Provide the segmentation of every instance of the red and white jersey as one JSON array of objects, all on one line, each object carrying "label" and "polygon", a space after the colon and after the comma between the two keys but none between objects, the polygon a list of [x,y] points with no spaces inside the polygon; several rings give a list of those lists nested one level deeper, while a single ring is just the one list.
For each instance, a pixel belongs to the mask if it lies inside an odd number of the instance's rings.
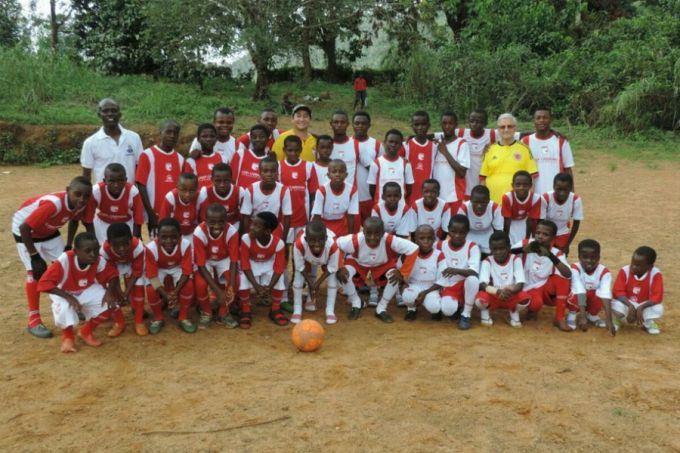
[{"label": "red and white jersey", "polygon": [[166,194],[159,212],[159,220],[170,217],[175,219],[179,222],[181,233],[183,236],[192,234],[198,223],[198,197],[189,203],[182,202],[179,196],[177,189],[174,189]]},{"label": "red and white jersey", "polygon": [[659,304],[663,302],[663,277],[658,267],[654,267],[640,278],[630,272],[630,266],[626,265],[620,270],[614,283],[613,294],[614,298],[626,297],[630,302],[641,303],[649,301],[655,304]]},{"label": "red and white jersey", "polygon": [[103,181],[93,186],[92,195],[92,202],[88,204],[88,209],[84,216],[84,221],[91,224],[95,215],[101,220],[109,224],[118,223],[126,223],[131,220],[136,224],[140,225],[144,223],[144,209],[139,190],[131,183],[126,183],[120,195],[116,198],[112,197]]},{"label": "red and white jersey", "polygon": [[369,137],[362,141],[354,137],[353,140],[358,149],[359,161],[356,172],[356,182],[358,190],[359,202],[370,200],[372,200],[369,189],[368,177],[371,163],[376,159],[383,154],[383,150],[381,142],[375,138]]},{"label": "red and white jersey", "polygon": [[263,156],[259,156],[253,153],[253,151],[247,148],[240,148],[235,154],[231,162],[232,174],[233,181],[236,186],[245,188],[256,182],[260,181],[259,164],[267,155],[266,152]]},{"label": "red and white jersey", "polygon": [[298,235],[294,243],[293,256],[293,263],[295,271],[299,272],[303,272],[308,264],[320,266],[326,266],[327,271],[332,274],[337,271],[339,267],[340,251],[333,237],[331,232],[327,230],[328,236],[322,252],[318,255],[312,253],[306,240],[304,232]]},{"label": "red and white jersey", "polygon": [[405,157],[407,161],[411,164],[413,174],[414,184],[411,195],[410,200],[415,200],[422,197],[422,184],[427,179],[432,178],[432,174],[434,161],[435,146],[433,142],[428,140],[423,144],[418,143],[415,138],[411,138],[404,143]]},{"label": "red and white jersey", "polygon": [[357,263],[366,268],[373,268],[387,263],[392,260],[396,260],[399,255],[410,255],[418,250],[418,246],[408,240],[395,236],[391,234],[385,233],[376,247],[372,247],[367,244],[365,239],[364,232],[343,236],[336,239],[338,247],[344,252],[354,257]]},{"label": "red and white jersey", "polygon": [[414,178],[411,164],[401,157],[392,160],[385,156],[380,156],[371,164],[369,172],[368,181],[368,185],[375,185],[375,195],[374,199],[376,203],[381,200],[382,189],[387,182],[395,182],[400,185],[402,192],[402,198],[405,198],[406,190],[405,192],[406,185],[410,185],[414,184]]},{"label": "red and white jersey", "polygon": [[570,233],[570,227],[569,223],[570,219],[581,221],[583,218],[583,212],[582,199],[571,191],[565,203],[560,204],[555,200],[553,191],[542,194],[541,201],[541,209],[540,218],[552,221],[557,225],[558,229],[557,234],[558,236]]},{"label": "red and white jersey", "polygon": [[408,285],[412,285],[424,288],[429,288],[441,279],[441,270],[440,263],[446,260],[441,251],[435,248],[426,254],[419,253],[416,259],[412,270],[407,281]]},{"label": "red and white jersey", "polygon": [[412,208],[415,221],[413,227],[414,227],[413,232],[419,225],[430,225],[434,230],[437,237],[441,237],[442,233],[448,229],[448,225],[451,217],[450,207],[445,201],[438,197],[435,205],[431,210],[425,206],[423,198],[420,198],[413,203]]},{"label": "red and white jersey", "polygon": [[175,247],[173,251],[169,253],[164,249],[157,239],[150,242],[146,246],[146,255],[145,259],[146,269],[146,276],[150,279],[158,277],[159,273],[159,269],[168,269],[181,268],[182,275],[190,276],[193,272],[193,262],[192,243],[187,239],[181,238],[179,243]]},{"label": "red and white jersey", "polygon": [[[236,140],[233,136],[229,136],[228,141],[216,141],[213,149],[215,153],[221,155],[223,162],[230,163],[235,154],[236,150]],[[202,150],[202,148],[196,137],[194,138],[188,151],[197,150]]]},{"label": "red and white jersey", "polygon": [[271,235],[268,243],[263,245],[248,234],[244,234],[241,239],[240,250],[240,263],[242,271],[250,270],[256,278],[264,274],[276,273],[280,274],[284,272],[286,267],[285,245],[283,241],[275,236]]},{"label": "red and white jersey", "polygon": [[[284,131],[279,129],[274,129],[270,135],[269,134],[268,140],[266,146],[267,153],[272,147],[274,143],[279,136]],[[236,149],[237,149],[241,146],[248,148],[250,147],[250,132],[241,135],[237,140]]]},{"label": "red and white jersey", "polygon": [[212,170],[215,165],[225,162],[223,156],[216,152],[209,155],[202,155],[196,159],[190,158],[185,160],[183,171],[188,173],[192,173],[197,176],[199,189],[207,186],[211,184]]},{"label": "red and white jersey", "polygon": [[205,222],[203,222],[194,230],[193,239],[194,263],[198,266],[205,266],[208,261],[222,261],[228,269],[232,263],[238,263],[239,259],[239,239],[238,232],[235,228],[228,224],[223,232],[217,237],[213,238]]},{"label": "red and white jersey", "polygon": [[521,201],[516,195],[513,190],[503,195],[501,203],[501,213],[504,219],[511,219],[509,235],[512,244],[526,239],[526,225],[527,219],[540,219],[541,197],[532,191],[529,191],[528,195],[525,200]]},{"label": "red and white jersey", "polygon": [[311,179],[315,177],[313,170],[313,163],[300,159],[296,164],[291,164],[285,159],[279,163],[279,179],[280,183],[287,187],[290,193],[292,212],[290,227],[299,227],[307,224],[309,217],[309,205],[310,207],[309,187]]},{"label": "red and white jersey", "polygon": [[556,175],[566,169],[574,166],[574,161],[572,151],[569,143],[566,138],[551,134],[549,138],[545,139],[538,138],[535,133],[530,135],[524,136],[521,140],[530,150],[538,170],[538,176],[534,182],[535,191],[538,193],[550,192],[553,188],[553,180]]},{"label": "red and white jersey", "polygon": [[602,299],[612,299],[612,279],[610,271],[602,264],[598,264],[594,271],[590,274],[585,271],[580,263],[575,263],[571,265],[572,274],[571,279],[571,289],[574,294],[584,294],[587,292],[594,292],[596,296]]},{"label": "red and white jersey", "polygon": [[[523,255],[524,268],[526,283],[523,289],[528,290],[541,287],[546,284],[549,277],[554,274],[563,277],[556,266],[552,263],[549,257],[542,257],[535,253],[527,253]],[[565,255],[558,249],[552,246],[551,251],[564,265],[569,266]],[[522,242],[513,246],[513,248],[519,248],[524,246],[533,241],[523,240]]]},{"label": "red and white jersey", "polygon": [[145,247],[141,240],[135,236],[131,240],[131,246],[126,256],[119,256],[112,250],[108,240],[104,242],[100,249],[100,255],[108,262],[115,266],[122,265],[130,265],[131,271],[131,276],[137,278],[142,277],[144,270],[144,261],[146,252]]},{"label": "red and white jersey", "polygon": [[385,232],[388,233],[406,237],[415,229],[415,221],[412,209],[408,206],[404,200],[400,200],[397,207],[394,211],[390,211],[385,205],[385,201],[381,201],[375,205],[372,210],[372,215],[380,218],[383,222]]},{"label": "red and white jersey", "polygon": [[292,208],[290,192],[288,188],[277,182],[274,189],[270,191],[263,191],[261,187],[261,182],[256,182],[246,189],[241,207],[241,214],[251,216],[253,216],[261,212],[270,212],[277,216],[280,221],[283,216],[292,215]]},{"label": "red and white jersey", "polygon": [[498,288],[505,288],[520,283],[525,283],[525,275],[522,261],[520,257],[516,255],[510,255],[505,263],[498,263],[493,256],[489,256],[482,261],[479,276],[479,281]]},{"label": "red and white jersey", "polygon": [[47,292],[55,288],[58,288],[75,295],[79,294],[94,284],[98,283],[105,287],[111,279],[118,276],[118,272],[115,266],[108,262],[100,256],[95,263],[89,265],[82,268],[79,266],[77,258],[74,251],[70,250],[60,255],[58,259],[51,263],[44,275],[39,279],[37,290],[40,292]]},{"label": "red and white jersey", "polygon": [[322,186],[331,181],[328,177],[328,164],[325,165],[318,162],[312,162],[313,168],[313,177],[310,181],[309,187],[309,191],[312,195],[316,193],[320,186]]},{"label": "red and white jersey", "polygon": [[472,188],[480,183],[479,176],[483,159],[484,149],[489,145],[495,143],[498,139],[497,132],[493,129],[484,129],[483,134],[479,137],[475,137],[471,134],[471,130],[467,128],[460,128],[457,135],[465,140],[469,147],[470,161],[470,165],[466,174],[466,195],[470,195]]},{"label": "red and white jersey", "polygon": [[25,201],[14,214],[12,220],[12,233],[17,236],[21,236],[19,228],[25,221],[31,228],[31,238],[36,239],[47,238],[55,234],[60,228],[71,220],[79,220],[84,214],[92,202],[92,201],[82,208],[77,210],[68,208],[67,193],[64,191],[34,197]]},{"label": "red and white jersey", "polygon": [[344,142],[338,142],[334,141],[331,155],[331,159],[339,159],[345,162],[347,169],[347,175],[345,182],[351,185],[355,184],[357,166],[359,159],[359,147],[352,138],[348,137]]},{"label": "red and white jersey", "polygon": [[468,217],[470,224],[470,230],[468,236],[469,239],[477,243],[483,253],[490,253],[489,244],[489,239],[495,230],[499,231],[503,231],[504,222],[500,207],[493,201],[489,202],[486,209],[482,215],[475,214],[470,201],[465,201],[457,212]]},{"label": "red and white jersey", "polygon": [[354,186],[351,186],[345,182],[343,186],[343,190],[339,192],[333,190],[330,182],[318,188],[316,193],[312,210],[312,215],[318,215],[325,220],[338,220],[346,217],[349,215],[359,215],[358,189]]},{"label": "red and white jersey", "polygon": [[[435,153],[432,175],[439,183],[446,202],[453,202],[465,199],[466,193],[466,176],[461,177],[457,176],[453,168],[443,154],[439,152],[437,145],[434,149]],[[445,145],[450,155],[462,166],[469,169],[470,165],[470,153],[469,148],[465,140],[460,138],[456,138],[451,142]],[[455,188],[455,190],[450,189]]]},{"label": "red and white jersey", "polygon": [[136,182],[145,186],[151,205],[157,213],[166,194],[175,188],[184,165],[184,160],[183,156],[173,150],[169,152],[165,152],[155,145],[142,152],[137,167],[135,177]]},{"label": "red and white jersey", "polygon": [[205,222],[207,208],[212,204],[216,203],[224,206],[227,212],[227,223],[234,225],[240,221],[240,209],[245,192],[245,189],[231,184],[230,188],[227,194],[223,197],[219,195],[211,184],[200,190],[198,197],[197,204],[199,207],[199,219]]},{"label": "red and white jersey", "polygon": [[[450,267],[456,269],[471,270],[479,274],[480,268],[481,253],[477,244],[467,238],[466,241],[462,246],[456,248],[449,242],[451,240],[441,241],[437,244],[437,249],[441,251],[444,257],[444,261],[440,263],[441,268],[440,273],[445,269]],[[459,282],[465,280],[465,277],[457,274],[447,278],[442,275],[437,283],[445,288],[450,287]]]}]

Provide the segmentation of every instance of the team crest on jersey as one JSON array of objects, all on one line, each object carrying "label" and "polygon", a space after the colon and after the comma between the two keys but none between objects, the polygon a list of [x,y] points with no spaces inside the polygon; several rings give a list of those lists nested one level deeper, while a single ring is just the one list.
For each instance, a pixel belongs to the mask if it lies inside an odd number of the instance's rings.
[{"label": "team crest on jersey", "polygon": [[259,164],[257,163],[252,163],[251,166],[251,170],[256,171],[258,170],[259,166]]},{"label": "team crest on jersey", "polygon": [[422,267],[419,267],[419,272],[424,275],[428,273],[428,268],[424,266],[420,266]]},{"label": "team crest on jersey", "polygon": [[556,217],[562,217],[564,215],[564,211],[562,209],[558,209],[556,212]]},{"label": "team crest on jersey", "polygon": [[265,256],[266,255],[258,253],[256,256],[256,259],[260,260],[264,260]]},{"label": "team crest on jersey", "polygon": [[214,165],[215,164],[212,163],[208,164],[208,169],[212,171],[212,170],[214,166]]},{"label": "team crest on jersey", "polygon": [[61,222],[64,223],[68,221],[69,221],[69,217],[62,217]]},{"label": "team crest on jersey", "polygon": [[188,212],[183,212],[182,214],[183,218],[187,219],[190,218],[190,213]]},{"label": "team crest on jersey", "polygon": [[639,294],[641,290],[640,287],[634,287],[632,291],[633,293],[633,294],[637,295]]},{"label": "team crest on jersey", "polygon": [[417,159],[423,161],[425,158],[425,154],[423,153],[418,153],[417,155]]},{"label": "team crest on jersey", "polygon": [[88,279],[79,279],[78,282],[78,286],[82,287],[86,287],[88,284]]},{"label": "team crest on jersey", "polygon": [[376,261],[378,256],[376,252],[370,252],[368,256],[371,261]]},{"label": "team crest on jersey", "polygon": [[450,259],[450,265],[453,266],[458,266],[459,264],[459,259],[454,257]]},{"label": "team crest on jersey", "polygon": [[212,246],[211,249],[211,253],[216,254],[218,253],[219,249],[219,247],[217,246]]},{"label": "team crest on jersey", "polygon": [[396,169],[391,167],[389,168],[388,169],[388,173],[392,174],[392,175],[396,174]]},{"label": "team crest on jersey", "polygon": [[475,224],[476,229],[483,229],[483,223],[479,221],[476,221]]},{"label": "team crest on jersey", "polygon": [[515,159],[515,160],[520,161],[522,160],[522,155],[519,153],[514,153],[514,155],[513,155]]},{"label": "team crest on jersey", "polygon": [[500,275],[503,280],[506,281],[508,280],[509,274],[508,272],[501,272]]},{"label": "team crest on jersey", "polygon": [[128,151],[126,151],[128,155],[133,154],[134,152],[131,146],[129,144],[127,150]]},{"label": "team crest on jersey", "polygon": [[165,163],[165,167],[166,171],[172,171],[172,163]]},{"label": "team crest on jersey", "polygon": [[298,179],[299,173],[297,171],[293,171],[292,174],[292,178],[294,179]]},{"label": "team crest on jersey", "polygon": [[114,205],[110,207],[111,211],[115,213],[119,211],[119,207]]},{"label": "team crest on jersey", "polygon": [[260,205],[260,209],[261,207],[262,211],[266,211],[269,207],[269,202],[265,200]]},{"label": "team crest on jersey", "polygon": [[542,146],[541,149],[542,153],[546,155],[549,153],[549,147],[547,146]]}]

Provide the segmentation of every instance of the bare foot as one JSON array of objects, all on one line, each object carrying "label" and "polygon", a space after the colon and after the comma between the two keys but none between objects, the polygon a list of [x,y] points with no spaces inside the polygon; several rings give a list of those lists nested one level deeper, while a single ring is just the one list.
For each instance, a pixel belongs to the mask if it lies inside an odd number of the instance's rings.
[{"label": "bare foot", "polygon": [[74,342],[72,339],[64,339],[61,344],[61,352],[66,353],[73,353],[77,352]]},{"label": "bare foot", "polygon": [[101,341],[97,340],[92,333],[87,334],[83,334],[81,330],[78,334],[78,335],[87,345],[95,347],[98,347],[102,345]]},{"label": "bare foot", "polygon": [[570,332],[572,331],[569,327],[565,320],[554,320],[553,325],[561,330],[561,331],[566,332]]}]

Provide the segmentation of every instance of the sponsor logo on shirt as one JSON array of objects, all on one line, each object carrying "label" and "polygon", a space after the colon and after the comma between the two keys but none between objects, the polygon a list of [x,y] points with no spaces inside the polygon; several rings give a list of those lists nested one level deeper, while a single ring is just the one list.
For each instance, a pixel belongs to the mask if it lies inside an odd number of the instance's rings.
[{"label": "sponsor logo on shirt", "polygon": [[214,166],[214,164],[213,163],[209,163],[208,165],[208,169],[212,171],[212,170]]},{"label": "sponsor logo on shirt", "polygon": [[219,247],[217,246],[212,246],[211,249],[211,253],[216,254],[218,253],[219,249]]},{"label": "sponsor logo on shirt", "polygon": [[509,273],[507,272],[501,272],[500,275],[502,280],[507,281],[509,276]]},{"label": "sponsor logo on shirt", "polygon": [[126,151],[127,154],[130,155],[134,154],[134,152],[131,146],[129,144],[128,147]]},{"label": "sponsor logo on shirt", "polygon": [[259,164],[257,163],[253,163],[251,164],[251,168],[253,171],[257,171],[259,168]]},{"label": "sponsor logo on shirt", "polygon": [[298,179],[299,173],[295,171],[293,171],[292,174],[292,178],[294,179]]},{"label": "sponsor logo on shirt", "polygon": [[119,207],[114,205],[110,207],[111,211],[115,213],[119,211]]},{"label": "sponsor logo on shirt", "polygon": [[514,155],[513,155],[515,159],[515,160],[520,161],[522,160],[522,155],[519,153],[514,153]]},{"label": "sponsor logo on shirt", "polygon": [[183,212],[182,214],[183,218],[188,219],[190,216],[190,212]]},{"label": "sponsor logo on shirt", "polygon": [[172,163],[165,163],[165,167],[166,171],[172,171]]},{"label": "sponsor logo on shirt", "polygon": [[88,284],[88,279],[79,279],[78,282],[78,286],[82,287],[86,287]]}]

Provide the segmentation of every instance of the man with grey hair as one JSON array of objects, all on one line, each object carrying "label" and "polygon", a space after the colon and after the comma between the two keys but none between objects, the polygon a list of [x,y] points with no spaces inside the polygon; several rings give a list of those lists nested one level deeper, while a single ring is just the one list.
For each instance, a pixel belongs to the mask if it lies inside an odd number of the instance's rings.
[{"label": "man with grey hair", "polygon": [[127,180],[134,184],[136,164],[143,149],[141,138],[137,133],[123,128],[120,124],[121,113],[119,104],[113,99],[107,97],[99,102],[97,113],[102,122],[102,127],[94,134],[86,139],[81,150],[80,162],[83,169],[83,176],[91,180],[94,171],[94,184],[103,180],[105,167],[110,163],[119,163],[125,167]]}]

